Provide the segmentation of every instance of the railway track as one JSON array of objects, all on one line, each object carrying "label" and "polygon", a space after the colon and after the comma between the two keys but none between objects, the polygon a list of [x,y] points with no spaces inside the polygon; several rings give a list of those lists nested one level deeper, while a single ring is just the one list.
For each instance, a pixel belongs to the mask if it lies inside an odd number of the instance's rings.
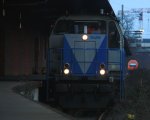
[{"label": "railway track", "polygon": [[97,109],[81,109],[75,110],[71,109],[73,110],[67,110],[69,111],[65,112],[66,113],[70,116],[72,116],[70,117],[74,119],[72,120],[105,120],[106,117],[112,109],[111,109],[113,105],[110,105],[105,108],[101,109],[99,109],[95,110]]},{"label": "railway track", "polygon": [[98,118],[98,120],[103,120],[104,116],[106,113],[107,112],[103,112]]},{"label": "railway track", "polygon": [[[72,109],[70,108],[68,109],[62,108],[59,109],[66,114],[67,114],[73,118],[73,120],[105,120],[106,117],[112,109],[112,108],[115,104],[115,102],[111,102],[114,100],[110,99],[109,101],[106,102],[108,103],[104,102],[104,101],[100,104],[104,107],[98,108],[80,108],[76,109],[78,108],[73,108]],[[105,105],[103,104],[105,103]]]},{"label": "railway track", "polygon": [[73,120],[105,120],[106,115],[109,111],[110,110],[107,110],[103,111],[78,111],[74,114],[77,114],[73,116]]},{"label": "railway track", "polygon": [[105,120],[107,114],[109,113],[110,109],[109,107],[108,109],[107,109],[101,113],[98,117],[99,118],[95,120]]}]

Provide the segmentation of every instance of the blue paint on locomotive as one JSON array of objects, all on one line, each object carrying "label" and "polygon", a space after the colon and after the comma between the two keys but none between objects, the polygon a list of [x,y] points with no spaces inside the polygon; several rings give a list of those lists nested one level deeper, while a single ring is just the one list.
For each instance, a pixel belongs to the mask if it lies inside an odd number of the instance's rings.
[{"label": "blue paint on locomotive", "polygon": [[[81,74],[82,72],[82,70],[81,70],[79,65],[73,53],[73,49],[71,47],[68,43],[66,38],[65,36],[64,41],[63,56],[63,64],[68,63],[69,63],[71,72],[75,74]],[[74,65],[75,63],[75,67],[73,67]]]},{"label": "blue paint on locomotive", "polygon": [[[64,37],[63,60],[63,64],[68,63],[70,64],[70,68],[72,76],[73,75],[80,75],[80,76],[84,75],[89,76],[93,75],[95,76],[99,70],[99,65],[102,63],[106,64],[107,62],[107,52],[108,54],[106,47],[107,49],[107,36],[105,35],[101,35],[93,34],[89,35],[88,41],[83,41],[81,37],[83,36],[78,34],[74,35],[65,34]],[[77,43],[77,47],[76,45]],[[94,47],[91,47],[92,46]]]},{"label": "blue paint on locomotive", "polygon": [[[94,75],[94,72],[99,71],[100,65],[101,64],[105,64],[107,69],[107,60],[108,56],[107,45],[107,36],[105,36],[102,43],[97,50],[97,52],[94,58],[93,62],[91,62],[91,64],[87,72],[87,74],[89,74],[93,73]],[[99,72],[98,73],[99,75]]]}]

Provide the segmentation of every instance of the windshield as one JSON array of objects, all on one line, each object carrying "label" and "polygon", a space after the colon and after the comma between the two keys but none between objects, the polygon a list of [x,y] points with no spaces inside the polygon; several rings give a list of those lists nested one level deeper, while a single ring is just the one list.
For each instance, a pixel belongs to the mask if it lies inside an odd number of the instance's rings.
[{"label": "windshield", "polygon": [[84,33],[91,34],[95,33],[106,34],[106,21],[101,21],[103,20],[99,21],[76,21],[66,20],[62,20],[57,23],[55,28],[54,31],[55,34],[82,34]]}]

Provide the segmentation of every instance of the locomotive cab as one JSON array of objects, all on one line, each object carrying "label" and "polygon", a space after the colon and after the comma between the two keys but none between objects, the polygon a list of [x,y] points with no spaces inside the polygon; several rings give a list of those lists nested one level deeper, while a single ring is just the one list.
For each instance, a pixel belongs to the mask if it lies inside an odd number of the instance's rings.
[{"label": "locomotive cab", "polygon": [[[48,75],[49,81],[51,85],[49,91],[53,92],[55,98],[62,106],[69,107],[98,107],[100,104],[102,99],[100,92],[107,91],[112,92],[112,86],[106,89],[103,87],[108,83],[115,83],[115,81],[119,81],[116,87],[119,91],[121,96],[123,96],[123,83],[125,71],[125,60],[124,43],[124,39],[122,35],[122,32],[117,21],[113,17],[104,15],[100,16],[89,16],[78,15],[74,16],[65,16],[58,19],[55,24],[54,28],[51,33],[49,40]],[[103,82],[104,86],[102,87],[101,86]],[[73,95],[70,99],[70,94]],[[90,102],[95,100],[97,102]]]},{"label": "locomotive cab", "polygon": [[[62,77],[62,79],[69,78],[65,76],[72,76],[72,79],[78,79],[78,80],[83,76],[87,78],[92,79],[98,80],[104,76],[108,79],[110,74],[113,75],[113,73],[118,74],[117,72],[121,70],[121,66],[123,63],[121,57],[123,57],[122,48],[123,50],[123,39],[121,35],[121,30],[115,20],[111,19],[111,17],[84,16],[69,16],[67,17],[63,17],[59,19],[58,20],[55,25],[54,29],[51,34],[50,38],[49,47],[50,45],[51,54],[50,61],[52,61],[52,64],[50,66],[50,73],[53,74],[57,75]],[[69,64],[68,72],[67,73],[69,74],[65,74],[66,69],[64,68],[65,64]],[[103,65],[103,72],[106,74],[101,74],[101,65]]]}]

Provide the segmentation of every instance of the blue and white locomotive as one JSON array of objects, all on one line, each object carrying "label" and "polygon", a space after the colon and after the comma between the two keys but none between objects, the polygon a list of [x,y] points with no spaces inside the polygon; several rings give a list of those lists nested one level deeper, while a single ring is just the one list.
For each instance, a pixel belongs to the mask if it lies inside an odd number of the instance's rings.
[{"label": "blue and white locomotive", "polygon": [[49,85],[48,89],[50,97],[59,104],[64,107],[76,107],[74,108],[83,107],[98,107],[101,102],[102,97],[101,93],[105,92],[108,93],[113,93],[113,97],[116,97],[116,95],[121,98],[124,97],[124,90],[125,68],[125,59],[124,40],[122,31],[117,20],[109,15],[76,15],[66,16],[61,17],[57,20],[49,38],[48,69],[47,80]]}]

